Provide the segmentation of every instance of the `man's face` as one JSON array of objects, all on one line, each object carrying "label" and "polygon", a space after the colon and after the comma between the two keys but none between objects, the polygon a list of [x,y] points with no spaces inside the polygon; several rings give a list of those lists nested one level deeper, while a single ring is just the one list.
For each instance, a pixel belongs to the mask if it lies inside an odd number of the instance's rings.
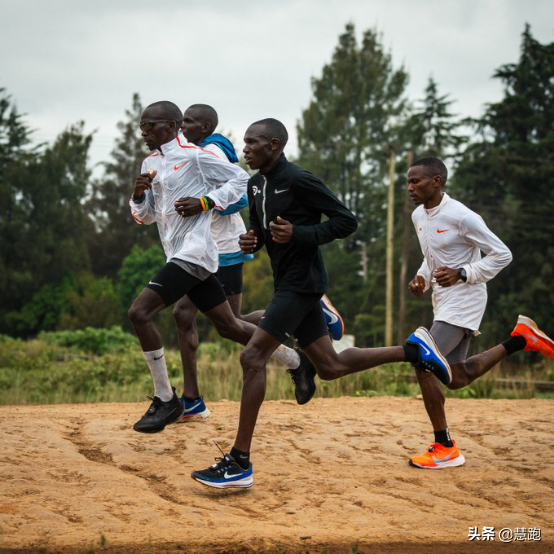
[{"label": "man's face", "polygon": [[175,122],[168,120],[158,108],[154,107],[152,108],[146,108],[142,113],[140,122],[141,134],[146,145],[151,150],[159,149],[161,145],[171,141],[175,136]]},{"label": "man's face", "polygon": [[187,141],[197,145],[202,141],[206,133],[205,122],[201,120],[199,114],[195,110],[188,109],[184,113],[181,129]]},{"label": "man's face", "polygon": [[441,194],[441,186],[442,180],[440,176],[434,175],[431,169],[424,166],[414,166],[409,169],[407,175],[408,192],[411,200],[417,205],[424,204]]},{"label": "man's face", "polygon": [[244,137],[245,146],[243,151],[246,162],[251,169],[261,169],[273,160],[274,152],[271,139],[267,136],[265,127],[262,125],[252,125],[247,130]]}]

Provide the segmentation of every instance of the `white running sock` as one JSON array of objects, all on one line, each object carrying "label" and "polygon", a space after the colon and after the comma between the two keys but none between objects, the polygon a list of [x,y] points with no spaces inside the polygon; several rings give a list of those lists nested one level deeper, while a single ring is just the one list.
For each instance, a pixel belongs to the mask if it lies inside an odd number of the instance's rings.
[{"label": "white running sock", "polygon": [[167,370],[163,346],[161,349],[148,352],[142,352],[145,358],[152,374],[154,385],[154,395],[161,399],[163,402],[167,402],[172,399],[174,393],[169,380]]},{"label": "white running sock", "polygon": [[285,365],[287,368],[294,369],[298,368],[300,364],[300,358],[297,352],[291,348],[284,345],[280,345],[274,352],[271,357]]}]

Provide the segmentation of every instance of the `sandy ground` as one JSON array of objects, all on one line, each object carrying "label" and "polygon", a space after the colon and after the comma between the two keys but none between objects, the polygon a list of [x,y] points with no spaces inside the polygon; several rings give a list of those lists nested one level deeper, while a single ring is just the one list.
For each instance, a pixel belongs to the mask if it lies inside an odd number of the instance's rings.
[{"label": "sandy ground", "polygon": [[[0,552],[120,553],[181,552],[379,552],[406,553],[511,552],[554,552],[554,402],[537,400],[449,400],[450,426],[467,460],[465,467],[433,471],[410,468],[406,460],[429,444],[430,430],[421,400],[404,398],[317,399],[302,408],[289,401],[264,403],[255,439],[253,457],[255,485],[249,490],[219,491],[202,486],[189,477],[191,470],[206,468],[217,454],[214,438],[227,450],[233,441],[239,404],[225,401],[211,405],[211,419],[175,425],[156,435],[141,435],[131,430],[132,425],[148,404],[114,404],[0,407]],[[468,541],[469,527],[540,528],[542,540],[509,544]]]}]

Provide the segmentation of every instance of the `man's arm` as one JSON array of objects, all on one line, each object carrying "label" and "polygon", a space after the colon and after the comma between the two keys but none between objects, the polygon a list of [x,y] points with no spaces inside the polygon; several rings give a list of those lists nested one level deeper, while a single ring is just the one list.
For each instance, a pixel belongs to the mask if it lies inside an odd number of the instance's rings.
[{"label": "man's arm", "polygon": [[[233,204],[241,200],[241,197],[246,193],[249,177],[248,173],[238,166],[228,162],[226,158],[224,161],[212,153],[196,150],[199,168],[208,187],[212,189],[207,195],[214,203],[216,208],[224,210]],[[226,183],[217,189],[216,187],[222,183]]]},{"label": "man's arm", "polygon": [[316,177],[308,172],[302,172],[300,176],[293,184],[295,195],[302,198],[302,202],[326,215],[330,219],[319,224],[302,226],[294,225],[291,242],[298,244],[319,246],[330,242],[334,240],[347,237],[357,229],[357,220],[350,210]]},{"label": "man's arm", "polygon": [[144,225],[149,225],[155,222],[155,201],[151,189],[153,181],[156,175],[156,171],[152,170],[148,172],[144,172],[144,163],[143,166],[143,172],[137,178],[135,182],[135,188],[132,196],[129,202],[133,219],[139,224]]},{"label": "man's arm", "polygon": [[471,211],[464,219],[461,224],[462,236],[466,242],[479,248],[487,256],[476,262],[468,264],[462,267],[466,270],[467,279],[467,283],[473,284],[480,283],[485,283],[493,278],[505,267],[511,262],[513,258],[511,253],[507,246],[488,228],[481,216]]},{"label": "man's arm", "polygon": [[244,194],[239,201],[227,207],[226,209],[222,210],[215,209],[214,212],[222,216],[226,216],[231,215],[240,211],[248,205],[248,198],[247,194]]}]

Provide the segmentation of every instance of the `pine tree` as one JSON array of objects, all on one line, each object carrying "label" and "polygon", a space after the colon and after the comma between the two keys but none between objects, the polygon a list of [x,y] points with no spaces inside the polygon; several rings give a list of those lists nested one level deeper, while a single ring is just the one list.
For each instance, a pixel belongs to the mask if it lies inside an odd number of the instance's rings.
[{"label": "pine tree", "polygon": [[519,62],[501,66],[493,75],[504,84],[504,98],[499,102],[490,104],[476,126],[482,138],[468,148],[456,174],[455,185],[458,196],[484,217],[490,227],[507,243],[514,256],[514,262],[489,284],[489,299],[484,333],[488,342],[494,342],[506,334],[518,313],[526,313],[550,330],[554,328],[551,307],[554,301],[554,292],[551,285],[554,280],[554,217],[554,195],[551,190],[554,179],[554,43],[541,44],[532,37],[530,27],[526,26],[523,35]]},{"label": "pine tree", "polygon": [[117,124],[120,135],[115,142],[110,161],[104,164],[104,175],[93,183],[91,197],[87,204],[87,208],[93,219],[96,228],[89,238],[89,246],[94,272],[98,275],[105,275],[115,278],[123,260],[130,252],[134,244],[140,244],[144,249],[158,241],[155,226],[143,227],[136,224],[130,216],[129,202],[134,186],[135,179],[140,173],[142,162],[149,154],[140,135],[139,126],[140,117],[143,110],[139,96],[136,92],[133,96],[132,107],[125,112],[125,120]]},{"label": "pine tree", "polygon": [[[321,76],[312,80],[313,98],[298,124],[299,158],[300,164],[317,174],[357,216],[359,224],[358,232],[345,243],[352,256],[357,257],[354,266],[360,267],[360,259],[365,264],[361,271],[349,273],[348,298],[342,298],[339,291],[337,301],[352,307],[353,312],[344,314],[350,327],[356,312],[361,306],[371,310],[375,304],[381,303],[385,269],[384,254],[386,223],[387,162],[384,152],[386,146],[397,139],[397,128],[406,108],[405,91],[408,78],[403,68],[397,69],[393,67],[391,55],[383,48],[379,34],[374,30],[365,30],[360,44],[357,40],[353,24],[348,24],[339,41],[330,63],[324,66]],[[343,256],[330,255],[326,257],[330,274],[335,273],[333,264]],[[338,290],[331,282],[331,291]]]},{"label": "pine tree", "polygon": [[407,149],[413,152],[414,157],[433,156],[443,159],[459,155],[463,146],[467,141],[467,136],[457,133],[463,123],[455,115],[451,113],[450,108],[454,101],[449,99],[448,95],[439,95],[437,83],[430,76],[425,92],[425,96],[418,107],[408,119],[405,132],[408,140]]}]

